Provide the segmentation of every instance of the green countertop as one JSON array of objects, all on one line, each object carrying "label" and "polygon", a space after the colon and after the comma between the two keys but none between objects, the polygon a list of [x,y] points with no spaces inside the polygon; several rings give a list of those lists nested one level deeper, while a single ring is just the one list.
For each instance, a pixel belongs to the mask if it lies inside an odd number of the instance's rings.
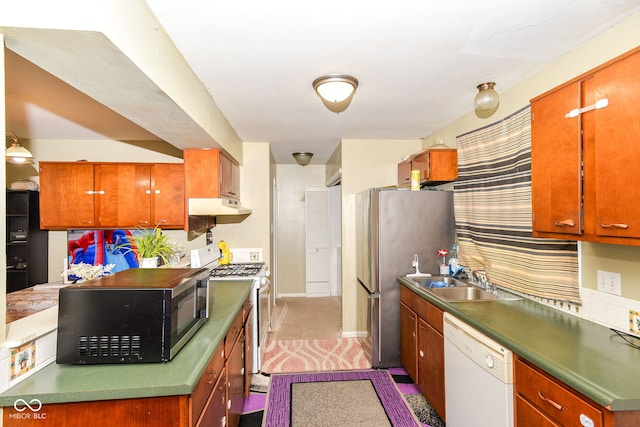
[{"label": "green countertop", "polygon": [[608,328],[527,299],[517,300],[448,303],[441,300],[427,290],[404,278],[399,278],[401,283],[431,302],[528,360],[564,383],[603,406],[613,411],[640,410],[640,351],[627,344]]},{"label": "green countertop", "polygon": [[210,292],[212,300],[209,319],[169,363],[158,363],[107,365],[60,365],[53,363],[41,369],[28,378],[12,387],[0,395],[0,406],[12,406],[18,397],[27,400],[38,399],[42,404],[68,402],[105,400],[142,397],[181,395],[191,394],[213,353],[222,342],[236,315],[240,310],[252,287],[252,281],[235,281],[213,281]]}]

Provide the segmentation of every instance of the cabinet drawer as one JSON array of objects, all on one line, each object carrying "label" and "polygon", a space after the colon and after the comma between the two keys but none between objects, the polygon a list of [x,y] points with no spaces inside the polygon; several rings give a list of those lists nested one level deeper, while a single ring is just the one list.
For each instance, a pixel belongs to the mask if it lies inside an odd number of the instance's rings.
[{"label": "cabinet drawer", "polygon": [[225,358],[224,347],[222,343],[216,350],[200,379],[193,391],[191,397],[191,401],[192,419],[194,423],[199,417],[214,387],[218,378],[224,370]]},{"label": "cabinet drawer", "polygon": [[229,355],[238,337],[242,330],[244,322],[243,310],[240,310],[236,316],[225,338],[225,354]]},{"label": "cabinet drawer", "polygon": [[518,395],[515,398],[515,425],[518,427],[562,427],[552,420],[528,401]]},{"label": "cabinet drawer", "polygon": [[580,416],[591,418],[594,427],[604,426],[604,416],[602,410],[579,396],[576,392],[570,389],[551,377],[516,358],[514,366],[515,372],[515,385],[517,394],[529,401],[543,413],[561,425],[581,425]]},{"label": "cabinet drawer", "polygon": [[413,310],[412,303],[412,295],[414,295],[415,294],[406,287],[402,285],[400,285],[400,300],[408,307]]},{"label": "cabinet drawer", "polygon": [[403,303],[412,310],[420,317],[426,320],[428,324],[441,334],[443,333],[443,312],[442,310],[425,299],[404,286],[400,286],[400,298]]},{"label": "cabinet drawer", "polygon": [[432,304],[427,302],[426,320],[428,324],[441,334],[443,334],[443,311],[436,306]]}]

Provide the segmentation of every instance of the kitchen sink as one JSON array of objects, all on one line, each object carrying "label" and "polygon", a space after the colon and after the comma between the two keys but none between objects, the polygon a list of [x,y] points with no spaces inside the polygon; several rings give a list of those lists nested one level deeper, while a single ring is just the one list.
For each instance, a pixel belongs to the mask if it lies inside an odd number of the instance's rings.
[{"label": "kitchen sink", "polygon": [[491,301],[500,300],[504,301],[521,300],[523,297],[497,287],[494,292],[489,292],[469,282],[445,276],[415,276],[407,275],[405,278],[432,293],[441,299],[448,302],[483,301]]},{"label": "kitchen sink", "polygon": [[416,277],[417,276],[411,277],[411,275],[407,275],[406,278],[420,286],[431,289],[445,288],[463,286],[468,286],[467,284],[461,281],[454,278],[442,276]]},{"label": "kitchen sink", "polygon": [[440,298],[446,301],[454,302],[473,301],[488,301],[497,300],[499,296],[474,286],[455,286],[457,287],[441,288],[431,288],[428,290]]}]

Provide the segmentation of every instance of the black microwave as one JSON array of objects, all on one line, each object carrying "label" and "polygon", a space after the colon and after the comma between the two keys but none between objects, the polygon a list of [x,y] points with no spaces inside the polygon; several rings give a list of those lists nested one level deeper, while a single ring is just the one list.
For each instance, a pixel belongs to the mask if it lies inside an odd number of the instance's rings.
[{"label": "black microwave", "polygon": [[56,362],[60,364],[93,364],[165,362],[171,360],[204,323],[209,315],[209,270],[204,268],[199,269],[177,268],[141,268],[127,270],[60,289],[59,298]]}]

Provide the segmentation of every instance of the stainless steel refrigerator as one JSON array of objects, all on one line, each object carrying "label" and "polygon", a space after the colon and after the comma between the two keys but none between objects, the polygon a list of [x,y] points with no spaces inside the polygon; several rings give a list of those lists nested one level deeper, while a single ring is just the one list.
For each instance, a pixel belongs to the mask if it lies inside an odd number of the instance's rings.
[{"label": "stainless steel refrigerator", "polygon": [[375,188],[357,194],[356,201],[357,279],[360,286],[366,293],[368,320],[368,337],[370,344],[372,367],[400,367],[400,295],[398,277],[415,271],[411,264],[417,253],[421,273],[439,274],[440,259],[436,254],[439,249],[450,250],[455,240],[453,197],[452,191],[413,191],[382,188]]}]

